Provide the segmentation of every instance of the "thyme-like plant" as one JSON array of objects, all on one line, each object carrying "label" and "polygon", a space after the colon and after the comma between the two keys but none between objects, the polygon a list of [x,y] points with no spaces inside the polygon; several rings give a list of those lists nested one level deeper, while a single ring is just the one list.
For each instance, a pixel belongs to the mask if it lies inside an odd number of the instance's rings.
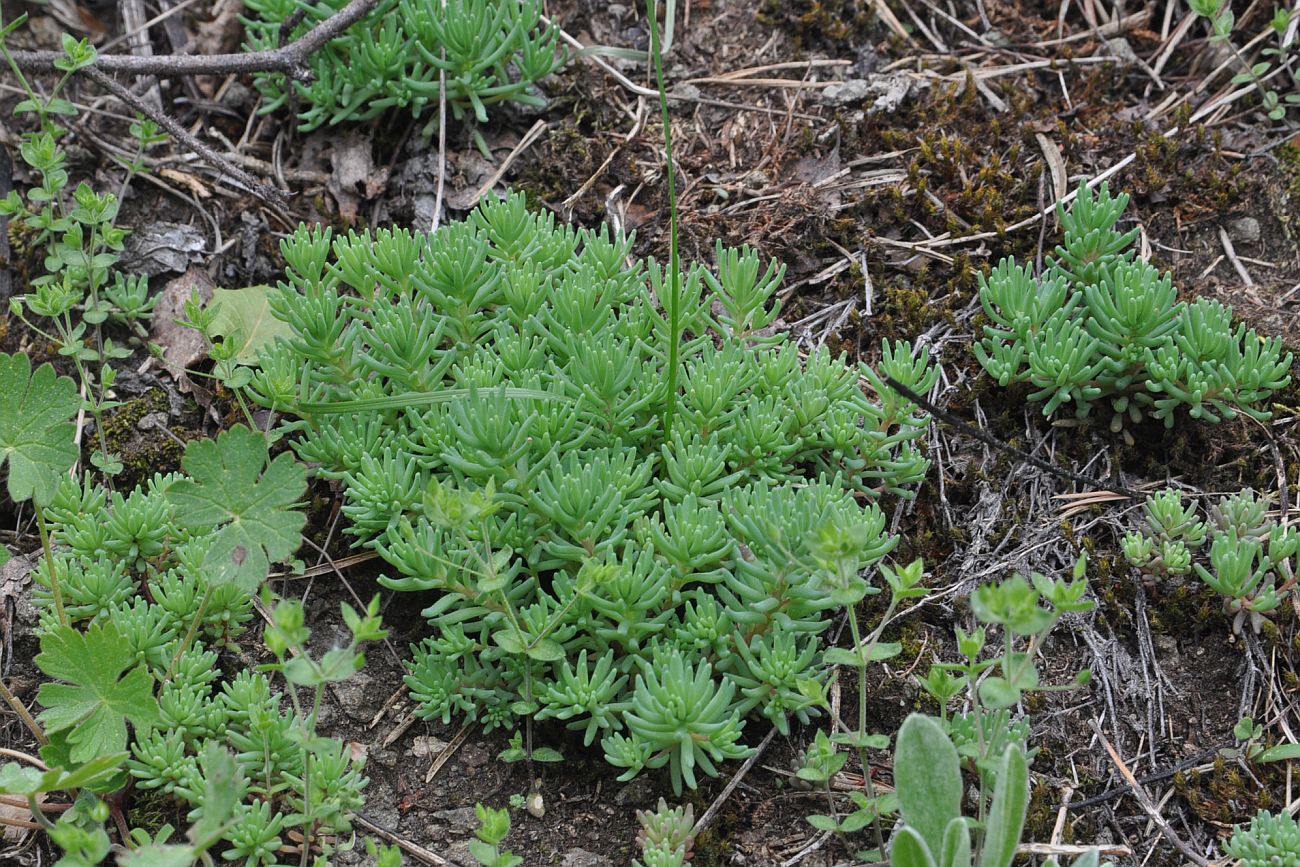
[{"label": "thyme-like plant", "polygon": [[[1096,604],[1086,598],[1086,558],[1080,555],[1068,580],[1032,573],[1028,579],[1016,574],[1001,582],[980,587],[971,596],[971,610],[980,625],[968,633],[958,627],[956,635],[961,662],[934,664],[925,678],[917,678],[918,685],[940,704],[939,720],[953,741],[964,765],[979,775],[982,798],[987,799],[995,788],[1000,758],[1005,749],[1014,749],[1031,762],[1037,750],[1027,747],[1029,731],[1026,721],[1013,719],[1012,712],[1026,693],[1062,691],[1085,685],[1092,679],[1088,669],[1079,672],[1070,684],[1050,685],[1042,683],[1036,661],[1042,642],[1065,614],[1090,611]],[[1001,649],[986,657],[989,640],[989,629],[1001,629]],[[965,691],[969,710],[950,715],[948,704]]]},{"label": "thyme-like plant", "polygon": [[[1259,632],[1268,616],[1289,599],[1295,605],[1297,579],[1300,574],[1300,528],[1279,525],[1268,513],[1267,501],[1248,489],[1229,495],[1209,507],[1206,522],[1198,521],[1195,505],[1184,507],[1182,495],[1171,488],[1152,497],[1144,506],[1144,519],[1137,530],[1127,533],[1122,544],[1128,562],[1153,579],[1194,573],[1224,598],[1224,610],[1233,616],[1233,631],[1237,633],[1248,619],[1254,632]],[[1208,551],[1201,550],[1208,539]]]},{"label": "thyme-like plant", "polygon": [[515,855],[501,845],[509,834],[511,822],[508,810],[487,807],[480,803],[475,805],[475,810],[480,826],[475,832],[478,839],[469,844],[471,853],[482,867],[518,867],[523,861],[522,857]]},{"label": "thyme-like plant", "polygon": [[[1277,44],[1269,44],[1260,51],[1261,60],[1251,63],[1232,39],[1236,19],[1230,3],[1222,3],[1217,0],[1188,0],[1188,6],[1197,16],[1205,19],[1210,26],[1209,43],[1224,46],[1232,55],[1241,71],[1232,77],[1232,84],[1251,84],[1260,96],[1260,106],[1270,120],[1278,121],[1284,118],[1289,108],[1300,104],[1300,73],[1295,66],[1295,42],[1293,36],[1289,37],[1294,12],[1283,5],[1276,7],[1269,23],[1272,38]],[[1252,40],[1251,45],[1259,40]]]},{"label": "thyme-like plant", "polygon": [[[792,344],[755,331],[771,320],[778,275],[748,249],[726,254],[716,275],[697,265],[681,278],[680,394],[667,393],[671,329],[657,298],[670,281],[658,264],[630,258],[632,239],[561,227],[513,194],[430,236],[395,229],[335,236],[327,230],[301,228],[282,245],[289,270],[272,307],[292,333],[266,349],[248,392],[263,405],[298,416],[294,448],[321,476],[341,483],[350,533],[393,567],[380,581],[395,591],[426,591],[432,635],[414,647],[407,683],[427,719],[463,717],[510,730],[533,718],[563,720],[631,776],[644,768],[668,767],[677,788],[748,752],[740,737],[747,717],[762,716],[779,726],[818,713],[798,681],[824,677],[822,634],[847,582],[870,588],[858,575],[878,563],[896,544],[875,501],[888,492],[908,496],[928,465],[916,446],[929,421],[871,370],[819,350],[804,360]],[[927,353],[901,343],[883,348],[881,371],[921,392],[934,382]],[[664,436],[664,408],[673,399],[677,406],[671,436]]]},{"label": "thyme-like plant", "polygon": [[[272,111],[290,104],[297,112],[304,131],[348,121],[367,121],[390,109],[407,110],[417,119],[438,106],[443,93],[454,118],[487,122],[489,106],[509,101],[532,106],[545,105],[534,84],[554,72],[566,59],[556,27],[540,25],[540,3],[532,0],[382,0],[368,16],[313,55],[310,62],[314,74],[311,83],[288,82],[282,74],[260,73],[254,79],[267,101],[263,111]],[[246,0],[250,15],[244,19],[248,51],[278,48],[288,35],[296,38],[343,8],[348,0],[321,0],[307,5],[296,0]],[[437,113],[424,130],[426,136],[436,129]]]},{"label": "thyme-like plant", "polygon": [[[120,200],[134,176],[144,171],[143,153],[164,139],[153,122],[142,120],[129,125],[137,149],[130,159],[121,160],[125,173],[117,193],[99,192],[84,180],[73,188],[61,139],[68,131],[61,119],[79,115],[75,104],[62,95],[73,74],[95,62],[97,51],[88,41],[62,35],[64,57],[54,63],[61,75],[47,96],[38,93],[10,56],[7,39],[27,19],[24,14],[0,28],[0,51],[26,97],[13,108],[15,116],[34,115],[38,128],[23,132],[17,152],[39,183],[22,195],[12,189],[0,201],[0,215],[10,219],[10,230],[25,234],[31,249],[43,250],[43,272],[32,279],[32,292],[10,298],[10,310],[19,320],[56,346],[60,355],[70,360],[88,398],[86,407],[93,417],[100,448],[91,452],[90,463],[110,478],[123,469],[119,457],[110,453],[103,429],[104,413],[119,404],[108,398],[117,374],[111,363],[131,355],[131,351],[104,333],[106,322],[128,327],[133,343],[148,340],[144,324],[151,318],[154,304],[145,278],[115,270],[128,232],[116,225]],[[39,317],[45,329],[27,316]]]},{"label": "thyme-like plant", "polygon": [[1171,428],[1181,407],[1193,418],[1214,422],[1243,413],[1263,421],[1271,416],[1260,404],[1290,381],[1291,356],[1279,338],[1265,338],[1233,321],[1231,309],[1214,300],[1179,301],[1169,277],[1136,256],[1132,246],[1137,230],[1121,233],[1115,228],[1129,200],[1126,193],[1112,198],[1105,183],[1095,192],[1084,183],[1070,212],[1056,206],[1065,237],[1041,275],[1034,277],[1028,268],[1005,258],[980,283],[980,300],[988,320],[981,340],[972,347],[980,363],[1001,386],[1023,381],[1035,387],[1030,399],[1043,403],[1044,416],[1070,404],[1077,418],[1087,417],[1096,401],[1106,401],[1112,412],[1110,428],[1132,440],[1123,425],[1140,421],[1147,413]]}]

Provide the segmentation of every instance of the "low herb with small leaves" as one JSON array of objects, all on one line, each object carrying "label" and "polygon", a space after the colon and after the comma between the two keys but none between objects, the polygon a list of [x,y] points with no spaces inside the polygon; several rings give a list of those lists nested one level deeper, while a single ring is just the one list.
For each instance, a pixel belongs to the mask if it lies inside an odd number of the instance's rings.
[{"label": "low herb with small leaves", "polygon": [[[296,552],[304,519],[297,506],[306,488],[305,471],[287,453],[271,459],[265,437],[239,426],[187,447],[182,474],[158,475],[128,494],[108,491],[89,476],[68,475],[78,456],[71,417],[80,405],[74,382],[20,355],[0,355],[0,397],[10,409],[0,419],[0,447],[7,460],[9,498],[33,503],[44,546],[32,574],[39,617],[37,667],[47,679],[36,694],[39,714],[18,713],[41,746],[44,773],[10,763],[0,766],[0,793],[27,797],[33,818],[65,853],[63,864],[98,865],[109,853],[106,797],[132,784],[137,795],[170,799],[186,811],[192,826],[186,844],[168,843],[174,829],[133,830],[122,864],[144,867],[211,862],[210,848],[252,867],[282,863],[280,852],[290,834],[300,835],[325,853],[336,849],[363,797],[362,764],[340,743],[314,734],[324,686],[351,677],[364,662],[359,645],[383,638],[376,598],[364,613],[342,607],[351,641],[314,658],[306,649],[309,633],[300,603],[263,601],[275,614],[264,637],[276,663],[224,677],[217,653],[245,630],[271,562],[283,562]],[[56,822],[48,821],[36,796],[80,789],[77,804]],[[16,713],[23,705],[0,683],[1,696]],[[288,698],[271,685],[274,672],[288,684]]]}]

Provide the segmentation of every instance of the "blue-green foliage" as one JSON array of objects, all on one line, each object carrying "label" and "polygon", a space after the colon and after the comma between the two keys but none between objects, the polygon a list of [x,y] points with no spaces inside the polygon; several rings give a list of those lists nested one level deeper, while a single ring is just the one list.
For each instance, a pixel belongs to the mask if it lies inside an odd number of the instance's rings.
[{"label": "blue-green foliage", "polygon": [[1260,810],[1248,827],[1234,826],[1233,834],[1224,851],[1243,867],[1297,867],[1300,863],[1300,825],[1286,812],[1275,814]]},{"label": "blue-green foliage", "polygon": [[1232,309],[1203,297],[1189,304],[1179,300],[1169,277],[1138,257],[1132,246],[1138,230],[1121,233],[1115,229],[1129,199],[1126,193],[1112,198],[1105,183],[1095,193],[1083,185],[1071,211],[1056,207],[1065,237],[1041,275],[1034,278],[1029,268],[1004,258],[981,283],[980,299],[989,322],[974,350],[981,364],[1000,385],[1026,381],[1036,389],[1029,397],[1042,403],[1045,416],[1070,403],[1077,417],[1089,415],[1094,401],[1107,400],[1113,411],[1111,430],[1117,431],[1149,414],[1171,428],[1181,407],[1193,418],[1215,422],[1244,413],[1262,421],[1271,416],[1258,405],[1288,383],[1292,358],[1278,338],[1264,338],[1232,320]]},{"label": "blue-green foliage", "polygon": [[[260,73],[255,81],[267,100],[265,111],[279,109],[298,96],[302,129],[310,130],[326,124],[368,120],[390,109],[408,110],[416,118],[437,107],[442,91],[453,116],[486,122],[488,107],[508,100],[537,107],[545,103],[535,92],[534,83],[555,71],[565,60],[556,28],[540,26],[540,4],[532,0],[381,0],[368,16],[311,56],[312,82],[289,82],[281,74]],[[251,15],[244,19],[248,50],[274,49],[282,44],[284,24],[297,13],[302,19],[291,35],[296,38],[343,8],[348,0],[245,0]],[[425,133],[436,127],[433,119]]]},{"label": "blue-green foliage", "polygon": [[1300,572],[1300,531],[1294,526],[1281,526],[1269,512],[1268,500],[1247,489],[1224,497],[1207,508],[1208,522],[1198,521],[1196,505],[1184,506],[1181,493],[1170,488],[1153,496],[1144,507],[1144,520],[1137,531],[1131,531],[1122,539],[1126,559],[1152,578],[1172,578],[1193,572],[1223,597],[1225,612],[1234,615],[1233,630],[1238,631],[1247,620],[1257,633],[1266,619],[1293,597]]},{"label": "blue-green foliage", "polygon": [[[739,737],[747,715],[763,715],[785,732],[789,714],[805,720],[815,712],[798,681],[823,676],[822,639],[837,587],[883,558],[897,543],[876,500],[885,493],[909,496],[929,465],[916,446],[929,421],[870,370],[819,349],[808,357],[766,328],[776,315],[780,268],[761,269],[754,251],[719,251],[720,274],[694,266],[683,281],[680,398],[671,437],[663,435],[668,328],[654,292],[668,283],[658,265],[631,257],[632,240],[559,226],[514,195],[428,237],[399,230],[341,236],[303,227],[282,245],[289,273],[274,307],[293,335],[270,351],[251,388],[260,403],[300,415],[294,448],[322,477],[341,483],[350,533],[394,567],[380,582],[393,590],[432,591],[425,613],[434,633],[416,646],[407,681],[426,718],[467,717],[490,727],[515,727],[523,714],[565,720],[631,776],[644,767],[669,766],[677,786],[726,759],[748,754]],[[935,382],[926,351],[885,345],[880,370],[921,392]]]}]

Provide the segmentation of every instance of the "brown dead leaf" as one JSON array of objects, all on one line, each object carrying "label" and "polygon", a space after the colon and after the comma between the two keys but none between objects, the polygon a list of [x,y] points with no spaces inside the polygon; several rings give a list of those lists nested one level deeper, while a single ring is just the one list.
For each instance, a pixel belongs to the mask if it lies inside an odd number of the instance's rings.
[{"label": "brown dead leaf", "polygon": [[[6,800],[0,800],[0,821],[4,826],[2,837],[5,842],[14,844],[22,842],[32,831],[35,826],[31,812],[27,806],[8,803]],[[35,796],[38,806],[46,803],[48,799],[44,792]],[[16,823],[29,823],[26,825],[20,825]]]},{"label": "brown dead leaf", "polygon": [[210,302],[215,285],[205,270],[192,268],[179,277],[168,282],[160,294],[153,318],[150,339],[163,349],[164,366],[175,382],[180,393],[190,393],[194,388],[184,369],[207,357],[207,346],[202,336],[192,329],[181,326],[177,321],[184,318],[184,305],[196,289],[204,303]]},{"label": "brown dead leaf", "polygon": [[0,568],[0,601],[12,598],[16,599],[26,593],[31,581],[30,572],[34,564],[29,558],[23,555],[16,555]]},{"label": "brown dead leaf", "polygon": [[340,215],[347,221],[356,220],[361,202],[372,200],[387,188],[388,169],[376,169],[371,152],[372,141],[360,133],[352,132],[334,143],[330,156],[332,172],[327,188],[337,203]]},{"label": "brown dead leaf", "polygon": [[176,182],[184,186],[196,197],[200,199],[209,199],[212,195],[212,191],[195,176],[171,168],[163,167],[157,172],[160,176]]}]

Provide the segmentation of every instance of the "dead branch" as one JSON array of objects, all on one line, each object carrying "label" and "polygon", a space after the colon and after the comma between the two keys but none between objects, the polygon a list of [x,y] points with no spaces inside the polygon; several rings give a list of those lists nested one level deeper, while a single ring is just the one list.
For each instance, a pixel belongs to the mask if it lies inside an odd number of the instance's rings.
[{"label": "dead branch", "polygon": [[1169,842],[1186,858],[1198,867],[1211,867],[1210,861],[1176,835],[1171,827],[1140,783],[1105,736],[1095,721],[1090,721],[1095,733],[1110,757],[1117,770],[1128,784],[1130,793],[1134,795],[1139,805]]},{"label": "dead branch", "polygon": [[[313,78],[308,59],[331,40],[368,14],[377,4],[379,0],[353,0],[348,5],[294,42],[275,49],[235,54],[205,55],[178,54],[149,56],[131,55],[99,55],[87,70],[135,75],[221,75],[266,72],[280,72],[294,80],[306,82]],[[13,60],[21,70],[35,72],[55,71],[54,62],[66,57],[62,52],[50,51],[12,51]]]},{"label": "dead branch", "polygon": [[130,107],[150,118],[187,148],[194,152],[228,178],[263,201],[274,204],[283,204],[287,198],[281,190],[263,184],[191,134],[182,126],[159,108],[138,97],[115,79],[93,66],[80,70],[98,84]]}]

